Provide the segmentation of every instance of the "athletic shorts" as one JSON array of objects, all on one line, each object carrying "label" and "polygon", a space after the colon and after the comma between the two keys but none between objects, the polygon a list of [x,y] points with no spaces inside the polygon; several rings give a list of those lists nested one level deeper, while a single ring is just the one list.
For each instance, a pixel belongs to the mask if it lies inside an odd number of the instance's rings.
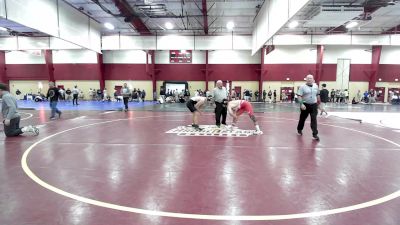
[{"label": "athletic shorts", "polygon": [[189,110],[193,113],[194,112],[198,110],[196,109],[195,106],[197,103],[197,102],[190,99],[187,103],[186,105]]},{"label": "athletic shorts", "polygon": [[326,107],[326,103],[322,102],[321,102],[319,106],[322,111],[325,111]]},{"label": "athletic shorts", "polygon": [[251,104],[249,102],[245,101],[243,101],[240,105],[240,109],[238,110],[236,114],[238,115],[236,116],[240,116],[242,113],[247,112],[249,115],[250,116],[254,115],[253,109]]}]

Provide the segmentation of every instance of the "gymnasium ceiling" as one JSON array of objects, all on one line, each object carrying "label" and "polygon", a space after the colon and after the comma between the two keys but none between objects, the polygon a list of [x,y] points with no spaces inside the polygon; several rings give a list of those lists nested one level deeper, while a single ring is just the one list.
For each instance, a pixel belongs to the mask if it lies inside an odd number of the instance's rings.
[{"label": "gymnasium ceiling", "polygon": [[[242,35],[251,35],[253,28],[253,22],[259,10],[263,6],[264,0],[63,0],[102,24],[108,22],[115,26],[114,31],[103,27],[102,34],[107,35],[119,34],[124,35],[160,35],[171,34],[194,35],[223,35],[232,33]],[[289,23],[279,31],[279,34],[322,34],[343,33],[364,34],[400,33],[400,0],[312,0],[290,20],[296,20],[299,24],[294,28],[288,28]],[[47,36],[44,34],[4,19],[0,19],[0,26],[7,28],[7,31],[0,31],[0,36]],[[226,24],[231,21],[235,24],[233,30],[228,29]],[[346,25],[352,21],[358,24],[352,28],[346,28]],[[165,28],[167,21],[173,25],[172,29]]]}]

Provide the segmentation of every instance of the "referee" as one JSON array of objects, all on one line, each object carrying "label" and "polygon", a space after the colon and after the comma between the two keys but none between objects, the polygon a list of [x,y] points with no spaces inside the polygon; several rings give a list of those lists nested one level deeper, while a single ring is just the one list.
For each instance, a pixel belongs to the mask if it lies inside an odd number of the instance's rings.
[{"label": "referee", "polygon": [[320,102],[320,92],[317,85],[314,83],[314,79],[313,75],[307,75],[306,80],[306,84],[302,85],[299,89],[297,94],[300,105],[301,110],[300,117],[297,128],[298,135],[302,135],[302,131],[304,127],[304,123],[310,113],[311,119],[311,126],[313,138],[318,141],[320,140],[318,136],[317,124],[318,106]]},{"label": "referee", "polygon": [[222,116],[222,124],[226,126],[227,108],[225,103],[224,105],[224,101],[227,101],[228,97],[228,93],[225,87],[223,87],[223,82],[220,80],[219,79],[216,83],[216,88],[213,89],[213,95],[214,101],[216,106],[215,111],[216,124],[219,128],[221,125],[221,114]]}]

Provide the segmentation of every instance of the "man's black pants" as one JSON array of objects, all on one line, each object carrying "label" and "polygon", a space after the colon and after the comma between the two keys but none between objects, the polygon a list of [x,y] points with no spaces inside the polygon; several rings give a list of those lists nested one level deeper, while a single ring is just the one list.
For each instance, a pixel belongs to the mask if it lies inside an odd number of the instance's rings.
[{"label": "man's black pants", "polygon": [[313,104],[302,103],[306,106],[306,108],[305,110],[301,110],[299,122],[297,128],[298,131],[302,131],[304,127],[305,122],[309,114],[310,114],[311,118],[311,127],[313,135],[317,135],[318,134],[317,125],[318,106],[318,104],[317,103]]},{"label": "man's black pants", "polygon": [[227,107],[222,104],[224,103],[215,102],[216,106],[215,111],[216,124],[218,127],[221,123],[221,114],[222,116],[222,124],[226,125],[227,109]]}]

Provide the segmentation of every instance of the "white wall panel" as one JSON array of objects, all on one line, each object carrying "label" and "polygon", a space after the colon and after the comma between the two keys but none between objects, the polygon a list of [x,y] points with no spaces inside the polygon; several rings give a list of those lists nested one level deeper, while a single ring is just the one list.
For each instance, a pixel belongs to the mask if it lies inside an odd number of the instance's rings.
[{"label": "white wall panel", "polygon": [[15,37],[8,37],[4,38],[0,38],[0,50],[17,50],[18,47],[17,42],[17,38]]},{"label": "white wall panel", "polygon": [[383,46],[382,49],[380,61],[380,64],[400,64],[400,46]]},{"label": "white wall panel", "polygon": [[57,7],[57,0],[7,0],[6,3],[7,15],[7,19],[11,20],[26,26],[43,32],[53,36],[58,36],[58,30]]},{"label": "white wall panel", "polygon": [[169,52],[168,50],[164,50],[162,51],[155,51],[155,63],[158,64],[167,64],[171,63],[169,61]]},{"label": "white wall panel", "polygon": [[103,36],[102,39],[102,50],[119,50],[120,48],[120,39],[118,35],[114,35],[116,36]]},{"label": "white wall panel", "polygon": [[388,35],[353,35],[352,37],[352,41],[351,41],[353,45],[390,45],[390,36]]},{"label": "white wall panel", "polygon": [[[252,50],[255,49],[257,49],[257,45],[258,41],[257,36],[257,29],[254,29],[252,32],[252,43],[251,47],[252,45]],[[256,22],[255,25],[256,26],[257,26]]]},{"label": "white wall panel", "polygon": [[191,50],[195,48],[194,41],[194,36],[181,36],[173,35],[170,35],[166,36],[158,36],[157,39],[157,49],[160,50],[173,50],[171,49],[180,50]]},{"label": "white wall panel", "polygon": [[305,46],[276,46],[275,50],[270,53],[264,57],[264,60],[265,64],[315,64],[317,59],[317,53],[316,46],[312,46],[309,45]]},{"label": "white wall panel", "polygon": [[312,44],[321,45],[319,44],[330,45],[350,45],[351,43],[352,37],[349,35],[343,35],[339,34],[341,35],[313,35],[312,38]]},{"label": "white wall panel", "polygon": [[5,18],[6,18],[6,12],[5,1],[7,0],[0,0],[0,17]]},{"label": "white wall panel", "polygon": [[273,38],[273,44],[276,45],[310,45],[311,43],[311,35],[275,35]]},{"label": "white wall panel", "polygon": [[284,26],[289,19],[288,10],[288,1],[286,0],[271,0],[269,10],[269,21],[268,36],[272,37],[282,26]]},{"label": "white wall panel", "polygon": [[50,38],[48,37],[34,37],[36,38],[28,37],[18,37],[18,49],[22,50],[22,49],[26,50],[33,49],[49,49],[50,47]]},{"label": "white wall panel", "polygon": [[290,18],[294,15],[305,5],[310,1],[308,0],[272,0],[268,1],[265,1],[255,20],[255,23],[253,35],[258,36],[255,38],[256,44],[253,43],[252,48],[252,55],[256,52],[277,32],[285,25]]},{"label": "white wall panel", "polygon": [[335,35],[275,35],[273,38],[273,45],[302,45],[306,44],[321,45],[396,45],[396,46],[400,45],[400,35],[356,35],[339,34]]},{"label": "white wall panel", "polygon": [[266,41],[265,36],[269,34],[269,11],[270,1],[264,1],[263,8],[265,7],[265,10],[260,10],[258,15],[257,16],[255,27],[256,29],[255,35],[256,37],[256,41],[257,41],[255,46],[253,46],[253,52],[254,54],[254,49],[257,49],[265,43],[268,39]]},{"label": "white wall panel", "polygon": [[[46,49],[52,49],[56,50],[61,49],[82,49],[82,47],[75,45],[71,43],[55,37],[3,37],[5,38],[0,38],[0,50],[23,50]],[[50,43],[50,48],[49,46]]]},{"label": "white wall panel", "polygon": [[234,35],[233,38],[233,49],[238,50],[251,50],[252,38],[251,36],[242,36]]},{"label": "white wall panel", "polygon": [[116,35],[114,36],[102,36],[102,50],[122,50],[124,49],[129,50],[133,49],[148,50],[215,50],[229,50],[233,49],[242,50],[251,50],[251,43],[252,36],[231,35],[223,36],[148,36],[120,36]]},{"label": "white wall panel", "polygon": [[10,51],[12,52],[8,52],[5,54],[5,58],[6,64],[45,64],[45,59],[43,54],[42,54],[38,56],[27,52],[19,51]]},{"label": "white wall panel", "polygon": [[213,50],[228,49],[232,49],[232,37],[233,36],[230,35],[226,36],[196,36],[195,38],[196,42],[195,49],[197,50],[201,49],[202,50]]},{"label": "white wall panel", "polygon": [[83,48],[79,46],[67,41],[65,41],[61,39],[54,37],[50,37],[50,49],[81,49]]},{"label": "white wall panel", "polygon": [[251,51],[247,50],[218,50],[214,51],[210,51],[209,54],[209,64],[260,64],[260,53],[258,53],[252,56]]},{"label": "white wall panel", "polygon": [[90,46],[89,35],[89,19],[88,17],[66,3],[62,1],[59,1],[59,20],[60,38],[74,43],[83,46]]},{"label": "white wall panel", "polygon": [[53,63],[57,64],[58,63],[91,63],[96,64],[97,62],[97,53],[93,51],[87,50],[56,50],[58,51],[53,51]]},{"label": "white wall panel", "polygon": [[146,52],[142,50],[116,50],[112,51],[104,51],[103,54],[103,61],[104,63],[117,64],[145,64],[146,62]]},{"label": "white wall panel", "polygon": [[391,41],[391,45],[393,45],[400,46],[400,35],[391,35],[390,37]]},{"label": "white wall panel", "polygon": [[328,64],[335,64],[337,63],[337,59],[351,59],[351,64],[370,64],[372,59],[371,46],[326,46],[325,49],[324,54],[323,63]]},{"label": "white wall panel", "polygon": [[120,37],[121,49],[135,49],[152,50],[156,49],[156,36],[122,36]]},{"label": "white wall panel", "polygon": [[192,63],[195,64],[205,64],[206,62],[206,52],[204,51],[192,51]]},{"label": "white wall panel", "polygon": [[92,19],[90,19],[89,39],[89,43],[90,49],[95,50],[95,51],[100,53],[101,51],[101,35],[99,31],[101,30],[101,25]]}]

